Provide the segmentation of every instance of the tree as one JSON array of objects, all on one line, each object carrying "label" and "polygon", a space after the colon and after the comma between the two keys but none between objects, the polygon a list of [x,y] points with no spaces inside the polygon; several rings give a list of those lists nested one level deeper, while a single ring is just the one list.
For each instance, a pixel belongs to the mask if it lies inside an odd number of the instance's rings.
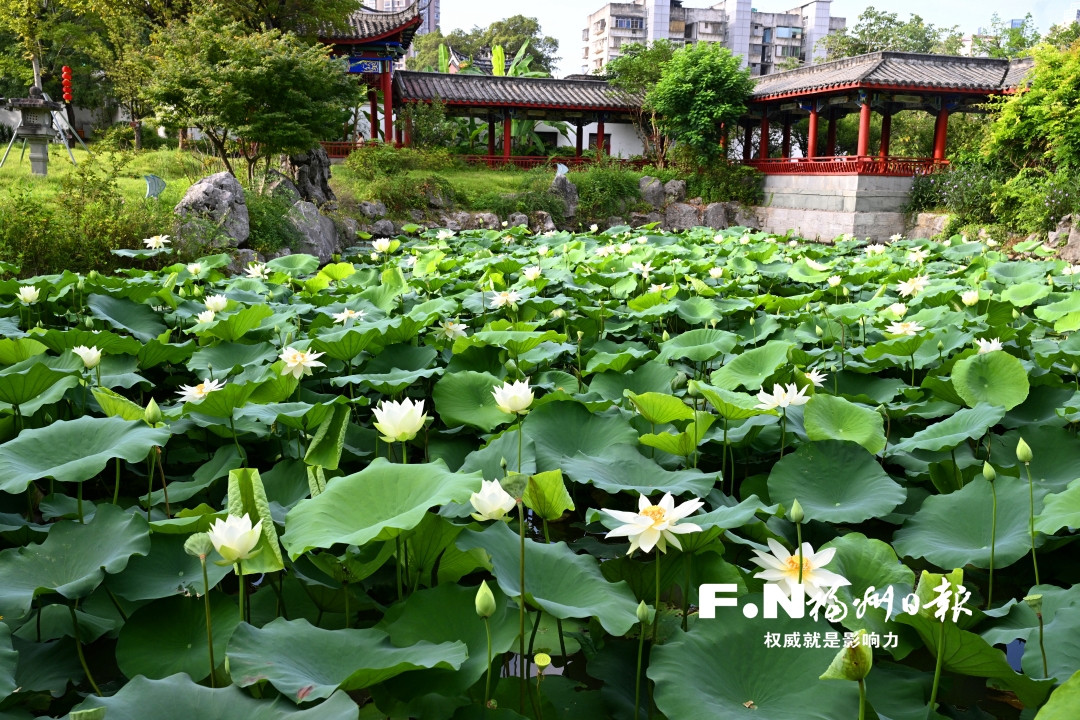
[{"label": "tree", "polygon": [[252,33],[237,21],[229,21],[212,9],[180,23],[173,23],[155,35],[150,52],[157,66],[146,95],[163,110],[166,119],[197,128],[211,141],[229,171],[234,173],[226,146],[232,144],[248,164],[248,178],[252,180],[258,160],[282,153],[303,152],[315,146],[321,138],[338,135],[358,97],[358,88],[344,71],[339,60],[330,57],[329,48],[306,45],[293,34],[271,29]]},{"label": "tree", "polygon": [[1080,40],[1080,22],[1070,22],[1072,23],[1051,26],[1047,34],[1043,39],[1044,42],[1061,50],[1068,49]]},{"label": "tree", "polygon": [[557,38],[543,35],[538,19],[517,15],[494,23],[486,28],[475,27],[467,32],[460,29],[453,30],[449,35],[443,35],[439,30],[414,38],[416,56],[407,60],[407,68],[414,70],[434,70],[438,68],[438,47],[444,44],[452,48],[458,56],[467,58],[485,55],[496,45],[502,46],[508,56],[514,57],[523,47],[527,47],[526,55],[531,58],[532,69],[550,75],[556,67],[559,59],[557,55],[559,44]]},{"label": "tree", "polygon": [[721,156],[722,125],[733,126],[746,111],[746,102],[754,87],[748,69],[741,69],[741,60],[719,44],[700,43],[677,51],[663,68],[660,79],[646,97],[646,102],[659,116],[659,127],[671,138],[688,146],[701,166],[709,165]]},{"label": "tree", "polygon": [[859,17],[854,28],[845,28],[827,35],[818,42],[818,47],[826,50],[826,60],[833,60],[886,50],[908,52],[958,55],[961,47],[960,34],[957,27],[941,28],[925,22],[920,16],[912,14],[906,22],[901,21],[896,13],[879,11],[869,6]]},{"label": "tree", "polygon": [[676,49],[668,40],[662,39],[647,45],[635,43],[622,46],[619,57],[613,59],[606,65],[606,72],[611,86],[628,96],[629,105],[637,108],[632,114],[636,131],[643,143],[644,154],[651,157],[662,167],[664,162],[663,144],[660,140],[661,134],[655,109],[646,106],[642,101],[660,80],[664,69],[672,58]]},{"label": "tree", "polygon": [[992,16],[990,34],[974,36],[973,47],[974,54],[995,58],[1014,58],[1029,54],[1030,50],[1040,42],[1040,35],[1029,12],[1019,26],[1013,27],[1011,23],[1006,24],[996,13]]},{"label": "tree", "polygon": [[142,149],[142,119],[153,111],[145,90],[152,77],[151,66],[144,50],[149,41],[150,27],[145,19],[131,15],[112,15],[102,18],[103,29],[91,54],[104,69],[109,92],[126,112],[134,125],[134,147],[136,151]]},{"label": "tree", "polygon": [[1080,172],[1080,85],[1075,81],[1080,75],[1080,44],[1063,51],[1044,43],[1033,50],[1035,64],[1027,79],[1029,86],[999,100],[998,111],[985,148],[987,155],[1007,161],[1018,168],[1045,166],[1052,170],[1063,169],[1072,172]]}]

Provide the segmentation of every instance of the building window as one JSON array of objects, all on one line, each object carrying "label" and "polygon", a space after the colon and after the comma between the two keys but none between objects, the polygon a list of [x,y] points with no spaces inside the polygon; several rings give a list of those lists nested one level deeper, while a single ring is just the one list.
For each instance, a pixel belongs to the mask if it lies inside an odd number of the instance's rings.
[{"label": "building window", "polygon": [[763,32],[763,43],[771,43],[773,36],[773,28],[765,28]]},{"label": "building window", "polygon": [[641,18],[621,17],[615,17],[615,27],[623,29],[643,29],[643,22]]},{"label": "building window", "polygon": [[[604,133],[604,142],[605,152],[610,153],[612,138],[611,133]],[[589,133],[588,148],[593,149],[597,147],[597,139],[598,137],[597,133]]]},{"label": "building window", "polygon": [[582,40],[584,41],[588,41],[589,39],[589,32],[588,28],[584,28],[586,29],[583,29]]},{"label": "building window", "polygon": [[776,38],[793,39],[791,38],[797,39],[802,37],[802,28],[786,27],[777,27],[776,30]]}]

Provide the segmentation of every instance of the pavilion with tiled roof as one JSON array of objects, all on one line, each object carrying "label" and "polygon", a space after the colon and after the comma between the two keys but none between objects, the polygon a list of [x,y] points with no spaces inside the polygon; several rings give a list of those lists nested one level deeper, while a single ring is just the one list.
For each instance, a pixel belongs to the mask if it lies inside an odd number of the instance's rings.
[{"label": "pavilion with tiled roof", "polygon": [[[1016,91],[1033,65],[1030,58],[1012,60],[908,53],[885,51],[829,62],[758,78],[742,123],[744,130],[743,159],[768,174],[839,174],[910,175],[928,172],[945,162],[949,114],[957,112],[980,112],[987,99]],[[903,110],[921,110],[936,115],[933,155],[929,158],[893,158],[888,154],[892,115]],[[861,115],[856,155],[835,157],[837,119],[853,112]],[[808,149],[804,158],[791,158],[791,123],[809,117]],[[882,115],[881,140],[877,153],[871,156],[870,141],[871,115],[876,112]],[[779,158],[772,157],[769,142],[770,122],[782,122],[783,132]],[[822,114],[828,125],[824,153],[818,153],[818,124]],[[755,127],[758,131],[757,158],[753,158]]]}]

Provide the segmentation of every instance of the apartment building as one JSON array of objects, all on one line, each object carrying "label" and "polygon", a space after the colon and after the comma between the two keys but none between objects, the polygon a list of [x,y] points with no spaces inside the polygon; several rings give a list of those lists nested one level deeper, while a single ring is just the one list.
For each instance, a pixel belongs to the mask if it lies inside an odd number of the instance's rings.
[{"label": "apartment building", "polygon": [[[976,32],[962,36],[959,55],[969,57],[989,57],[988,53],[982,48],[980,42],[985,43],[996,40],[997,36],[993,34],[991,30],[983,27],[978,27]],[[1012,29],[1017,29],[1023,27],[1025,19],[1011,19],[1008,26]],[[1080,10],[1080,3],[1075,3],[1074,6]]]},{"label": "apartment building", "polygon": [[1075,22],[1080,22],[1080,2],[1073,2],[1066,10],[1064,14],[1063,23],[1066,26],[1070,25]]},{"label": "apartment building", "polygon": [[751,0],[724,0],[708,8],[684,7],[682,0],[633,0],[632,2],[610,3],[588,17],[587,25],[583,32],[582,73],[602,73],[605,65],[620,54],[621,47],[628,43],[646,43],[665,38],[679,46],[701,42],[719,42],[741,58],[755,76],[768,74],[809,62],[823,55],[816,45],[821,38],[844,27],[847,20],[830,15],[831,0],[816,0],[784,12],[761,12],[752,7]]},{"label": "apartment building", "polygon": [[416,3],[423,18],[423,22],[415,34],[420,35],[432,32],[440,27],[441,18],[440,6],[441,0],[362,0],[361,5],[382,12],[398,12]]}]

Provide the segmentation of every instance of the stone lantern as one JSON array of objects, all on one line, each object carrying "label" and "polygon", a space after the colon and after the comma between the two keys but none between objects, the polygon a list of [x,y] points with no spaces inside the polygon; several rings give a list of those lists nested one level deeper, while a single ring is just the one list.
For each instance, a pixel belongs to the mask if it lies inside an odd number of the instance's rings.
[{"label": "stone lantern", "polygon": [[55,133],[51,112],[63,109],[63,104],[44,99],[41,88],[31,87],[28,98],[9,98],[7,102],[10,108],[20,113],[20,122],[15,131],[15,138],[25,139],[30,147],[30,155],[31,171],[33,175],[46,176],[48,171],[48,143]]}]

